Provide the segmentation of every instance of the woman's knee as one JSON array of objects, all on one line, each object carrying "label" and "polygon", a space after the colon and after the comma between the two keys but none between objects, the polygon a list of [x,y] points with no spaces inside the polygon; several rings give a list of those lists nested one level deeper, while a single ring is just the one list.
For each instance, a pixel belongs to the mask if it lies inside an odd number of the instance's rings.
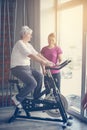
[{"label": "woman's knee", "polygon": [[36,80],[32,79],[27,81],[27,85],[32,87],[34,90],[37,86],[37,84]]}]

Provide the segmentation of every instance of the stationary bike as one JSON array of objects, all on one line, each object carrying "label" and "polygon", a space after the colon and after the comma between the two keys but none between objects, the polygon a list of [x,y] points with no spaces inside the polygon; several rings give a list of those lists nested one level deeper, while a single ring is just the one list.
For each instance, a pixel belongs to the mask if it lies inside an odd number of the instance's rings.
[{"label": "stationary bike", "polygon": [[[60,70],[61,69],[67,65],[71,62],[71,60],[67,60],[65,61],[57,67],[55,68],[50,67],[46,67],[47,73],[46,77],[47,76],[46,80],[47,79],[44,84],[45,84],[45,90],[43,90],[40,94],[38,99],[33,99],[33,97],[28,96],[24,99],[22,103],[21,103],[23,108],[22,109],[25,113],[25,115],[22,115],[22,113],[18,107],[16,107],[15,111],[11,118],[10,118],[8,122],[9,122],[9,123],[13,121],[17,118],[34,119],[38,120],[53,121],[61,122],[62,123],[62,127],[65,128],[68,126],[71,126],[72,124],[72,123],[68,121],[73,118],[70,116],[68,116],[67,111],[68,107],[68,103],[65,97],[61,94],[60,93],[57,87],[50,71],[52,69]],[[45,118],[33,116],[31,116],[32,111],[33,112],[37,112],[38,111],[46,112],[49,116],[54,117],[56,117],[56,119],[52,118]],[[12,84],[16,84],[18,91],[20,91],[20,85],[18,80],[14,80],[10,79],[9,82],[12,86]],[[46,97],[44,99],[42,98],[45,93]]]}]

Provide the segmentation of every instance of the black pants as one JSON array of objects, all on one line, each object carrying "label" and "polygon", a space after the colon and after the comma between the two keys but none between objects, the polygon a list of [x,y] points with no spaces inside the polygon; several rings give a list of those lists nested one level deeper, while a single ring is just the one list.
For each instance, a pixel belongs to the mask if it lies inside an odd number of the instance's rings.
[{"label": "black pants", "polygon": [[56,85],[60,92],[60,90],[61,78],[61,77],[60,73],[56,73],[58,74],[52,74],[54,80]]},{"label": "black pants", "polygon": [[[61,77],[60,73],[56,73],[58,74],[52,74],[52,76],[56,85],[56,86],[60,92],[60,89]],[[44,83],[47,90],[47,95],[50,91],[50,86],[54,87],[52,86],[53,84],[51,80],[48,76],[44,76]]]}]

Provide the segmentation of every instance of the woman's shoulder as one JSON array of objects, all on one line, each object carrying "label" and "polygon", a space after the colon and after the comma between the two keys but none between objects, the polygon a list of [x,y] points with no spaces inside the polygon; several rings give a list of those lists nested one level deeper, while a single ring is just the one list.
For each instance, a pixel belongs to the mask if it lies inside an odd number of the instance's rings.
[{"label": "woman's shoulder", "polygon": [[60,49],[62,48],[58,45],[57,44],[56,49]]},{"label": "woman's shoulder", "polygon": [[47,47],[49,46],[46,46],[42,47],[42,50],[49,48]]},{"label": "woman's shoulder", "polygon": [[56,51],[59,53],[63,53],[63,52],[60,46],[56,46]]},{"label": "woman's shoulder", "polygon": [[45,47],[42,47],[41,52],[42,54],[46,52],[47,50],[47,46],[43,46]]},{"label": "woman's shoulder", "polygon": [[22,40],[18,40],[17,42],[16,40],[16,44],[22,44],[23,43]]}]

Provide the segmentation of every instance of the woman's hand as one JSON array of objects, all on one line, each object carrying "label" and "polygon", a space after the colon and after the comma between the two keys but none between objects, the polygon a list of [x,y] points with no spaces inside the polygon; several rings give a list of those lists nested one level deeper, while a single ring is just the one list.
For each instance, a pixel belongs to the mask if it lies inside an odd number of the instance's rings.
[{"label": "woman's hand", "polygon": [[42,70],[44,76],[45,76],[47,72],[45,68],[43,69]]},{"label": "woman's hand", "polygon": [[45,66],[47,66],[52,67],[56,65],[52,62],[50,61],[47,61]]}]

